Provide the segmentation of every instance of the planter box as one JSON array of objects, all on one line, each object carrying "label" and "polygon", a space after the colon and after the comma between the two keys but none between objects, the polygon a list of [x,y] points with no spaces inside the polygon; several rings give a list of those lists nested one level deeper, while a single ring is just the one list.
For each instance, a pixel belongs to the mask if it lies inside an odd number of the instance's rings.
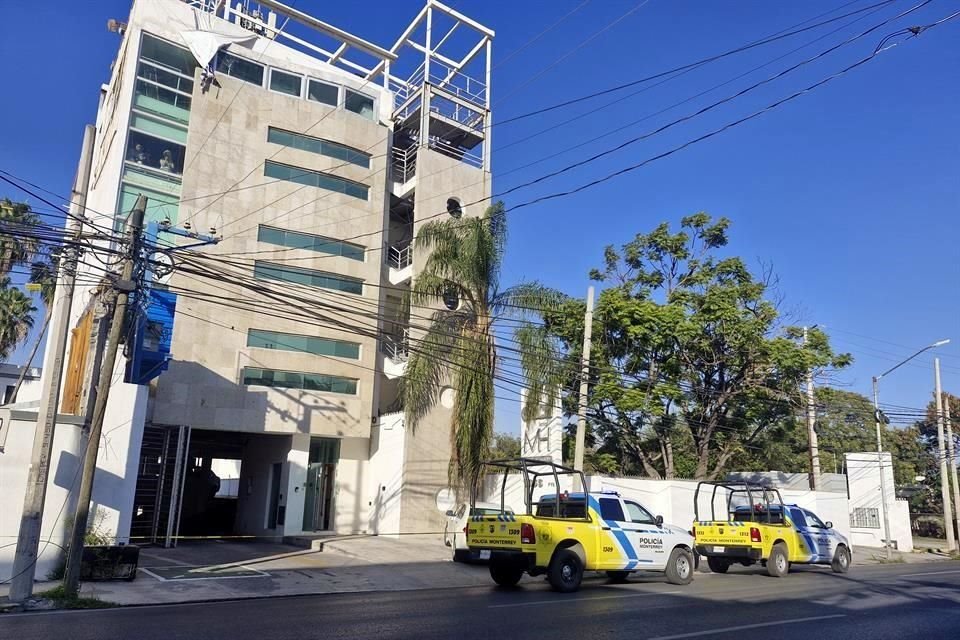
[{"label": "planter box", "polygon": [[110,580],[135,580],[139,558],[139,547],[135,545],[110,545],[108,546],[85,546],[82,554],[80,577],[81,581]]}]

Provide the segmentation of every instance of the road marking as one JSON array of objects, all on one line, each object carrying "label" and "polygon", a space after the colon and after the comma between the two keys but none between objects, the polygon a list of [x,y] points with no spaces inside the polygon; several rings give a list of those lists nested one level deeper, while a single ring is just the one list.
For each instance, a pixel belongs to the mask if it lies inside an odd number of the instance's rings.
[{"label": "road marking", "polygon": [[673,595],[681,593],[680,591],[670,591],[666,592],[645,592],[585,598],[568,598],[558,597],[554,599],[494,605],[488,605],[488,608],[504,608],[539,605],[546,604],[569,604],[573,602],[587,602],[596,600],[619,599],[645,596],[664,595]]},{"label": "road marking", "polygon": [[918,573],[906,574],[902,574],[895,577],[913,577],[928,576],[944,574],[949,574],[960,573],[960,570],[949,570],[945,571],[939,571]]},{"label": "road marking", "polygon": [[784,625],[787,624],[833,619],[846,617],[845,613],[829,615],[780,620],[763,623],[759,623],[712,629],[694,632],[651,638],[650,640],[672,640],[705,636],[736,631]]}]

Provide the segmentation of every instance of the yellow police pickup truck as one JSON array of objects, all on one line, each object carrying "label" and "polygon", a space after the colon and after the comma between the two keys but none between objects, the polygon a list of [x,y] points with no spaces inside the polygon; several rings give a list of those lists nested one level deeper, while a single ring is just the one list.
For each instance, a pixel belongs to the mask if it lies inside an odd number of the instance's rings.
[{"label": "yellow police pickup truck", "polygon": [[[534,576],[546,574],[552,587],[559,592],[578,591],[585,571],[605,571],[611,580],[624,581],[634,571],[664,572],[669,583],[685,585],[692,581],[695,568],[692,537],[686,530],[664,524],[661,516],[654,517],[639,503],[625,499],[613,492],[587,492],[573,493],[561,491],[562,479],[579,478],[581,488],[585,486],[583,474],[573,469],[538,459],[523,458],[485,463],[487,468],[502,472],[501,513],[471,516],[466,529],[467,544],[472,552],[490,552],[489,568],[492,579],[500,586],[515,586],[525,573]],[[510,514],[503,504],[509,471],[520,472],[524,478],[526,514]],[[552,492],[534,499],[534,492],[545,483],[552,486]]]},{"label": "yellow police pickup truck", "polygon": [[[835,530],[830,522],[823,523],[813,512],[796,505],[784,504],[777,489],[750,483],[699,482],[695,494],[695,519],[693,527],[696,554],[706,557],[710,571],[724,574],[734,562],[748,567],[759,562],[771,576],[782,577],[788,573],[791,564],[829,564],[836,573],[848,572],[852,557],[852,548],[847,538]],[[718,506],[722,509],[723,519],[717,518]]]}]

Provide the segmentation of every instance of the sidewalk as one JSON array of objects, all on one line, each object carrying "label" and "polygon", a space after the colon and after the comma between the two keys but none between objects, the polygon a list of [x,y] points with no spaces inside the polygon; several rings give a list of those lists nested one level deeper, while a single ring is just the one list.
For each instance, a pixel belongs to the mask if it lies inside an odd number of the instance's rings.
[{"label": "sidewalk", "polygon": [[[350,536],[316,540],[312,550],[283,544],[228,542],[185,543],[174,549],[147,547],[141,549],[138,577],[132,582],[116,581],[90,582],[82,584],[81,595],[121,605],[175,603],[258,597],[391,590],[408,590],[490,585],[487,566],[452,563],[450,551],[438,536],[405,536],[398,538],[367,536]],[[54,587],[59,583],[36,583],[35,594]],[[0,585],[0,597],[6,596],[9,587]]]},{"label": "sidewalk", "polygon": [[859,546],[854,548],[853,555],[853,565],[861,565],[878,564],[887,562],[904,563],[924,563],[946,561],[953,559],[947,554],[939,552],[925,546],[921,546],[915,538],[915,548],[913,552],[907,552],[891,549],[891,558],[888,562],[885,557],[885,550],[881,547],[873,547]]}]

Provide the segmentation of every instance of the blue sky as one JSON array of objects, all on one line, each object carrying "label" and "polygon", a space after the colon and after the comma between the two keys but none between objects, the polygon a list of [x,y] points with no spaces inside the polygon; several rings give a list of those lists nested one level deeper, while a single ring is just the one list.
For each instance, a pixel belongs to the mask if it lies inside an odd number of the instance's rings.
[{"label": "blue sky", "polygon": [[[818,324],[830,332],[838,349],[851,352],[857,361],[838,380],[852,390],[869,393],[870,377],[934,340],[952,336],[954,343],[940,350],[945,388],[960,393],[960,247],[960,149],[959,20],[954,20],[878,56],[875,60],[766,115],[584,193],[516,211],[511,217],[505,272],[507,283],[535,278],[577,296],[585,293],[589,268],[599,265],[604,245],[625,243],[635,234],[700,210],[732,219],[730,252],[744,256],[753,266],[773,265],[785,307],[799,323]],[[807,2],[652,0],[621,19],[639,0],[592,0],[539,40],[496,67],[493,78],[494,122],[689,62],[762,38],[846,3],[840,0]],[[41,29],[8,29],[0,43],[11,93],[0,104],[0,167],[64,195],[69,192],[84,124],[94,120],[99,84],[106,80],[119,38],[104,29],[107,18],[127,16],[127,0],[102,0],[93,9],[89,3],[14,3],[4,8],[7,24],[37,25]],[[493,128],[495,191],[499,192],[663,125],[807,58],[919,3],[899,0],[866,16],[858,16],[714,63],[603,109],[598,107],[631,91]],[[833,73],[873,51],[884,36],[906,26],[933,22],[959,9],[955,1],[937,0],[909,16],[716,110],[564,176],[508,196],[507,206],[581,183],[662,152],[749,113]],[[582,2],[461,0],[455,8],[496,30],[495,65]],[[300,0],[296,8],[387,47],[423,4],[418,0],[378,3],[379,21],[372,23],[365,4]],[[933,389],[932,356],[927,353],[883,381],[881,401],[913,407],[925,406]],[[564,150],[665,108],[821,37],[825,38],[715,91],[574,151]],[[515,430],[517,405],[499,403],[499,430]],[[829,17],[874,3],[860,0]],[[508,146],[544,128],[548,134]],[[827,37],[827,32],[857,18],[857,22]],[[558,123],[580,113],[586,116],[564,126]],[[600,36],[581,43],[619,19]]]}]

